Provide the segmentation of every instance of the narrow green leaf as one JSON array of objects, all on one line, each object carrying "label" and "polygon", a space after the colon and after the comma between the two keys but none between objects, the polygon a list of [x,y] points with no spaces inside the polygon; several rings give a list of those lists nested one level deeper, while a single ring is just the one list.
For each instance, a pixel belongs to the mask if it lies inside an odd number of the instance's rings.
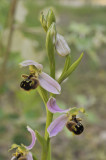
[{"label": "narrow green leaf", "polygon": [[35,130],[36,136],[40,144],[43,146],[47,143],[46,142],[43,136],[41,136],[39,132]]},{"label": "narrow green leaf", "polygon": [[76,69],[80,62],[83,56],[83,52],[80,56],[69,68],[58,80],[59,84],[60,83],[64,80]]},{"label": "narrow green leaf", "polygon": [[70,65],[71,61],[71,59],[70,55],[67,55],[65,61],[64,67],[62,73],[60,77],[62,77],[68,69]]}]

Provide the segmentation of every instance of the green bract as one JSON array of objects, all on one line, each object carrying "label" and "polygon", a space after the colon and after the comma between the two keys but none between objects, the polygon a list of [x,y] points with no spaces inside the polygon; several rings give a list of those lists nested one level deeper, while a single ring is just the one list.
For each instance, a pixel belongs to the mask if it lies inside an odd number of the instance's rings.
[{"label": "green bract", "polygon": [[55,61],[54,50],[54,46],[56,34],[56,28],[55,23],[52,23],[52,24],[48,30],[47,32],[46,41],[46,47],[49,60],[50,66],[50,74],[54,79],[55,77]]}]

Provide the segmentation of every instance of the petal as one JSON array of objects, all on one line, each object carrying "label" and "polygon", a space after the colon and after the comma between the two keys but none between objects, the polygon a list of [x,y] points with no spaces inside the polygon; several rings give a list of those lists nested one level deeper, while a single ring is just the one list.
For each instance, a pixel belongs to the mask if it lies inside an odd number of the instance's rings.
[{"label": "petal", "polygon": [[52,97],[48,100],[47,104],[48,110],[53,113],[59,112],[60,113],[67,113],[67,112],[71,110],[69,109],[64,110],[60,108],[59,107],[56,103],[56,99]]},{"label": "petal", "polygon": [[29,65],[34,65],[37,69],[42,70],[43,68],[42,64],[40,64],[32,60],[26,60],[20,63],[21,68],[22,67],[31,66]]},{"label": "petal", "polygon": [[11,159],[11,160],[15,160],[16,157],[14,155]]},{"label": "petal", "polygon": [[30,151],[27,155],[27,160],[33,160],[32,153]]},{"label": "petal", "polygon": [[52,93],[56,94],[60,94],[61,88],[58,82],[52,78],[47,74],[43,72],[41,73],[40,73],[38,78],[39,80],[40,86],[46,90]]},{"label": "petal", "polygon": [[27,130],[31,133],[32,139],[32,141],[30,145],[25,147],[27,148],[25,149],[30,150],[34,147],[36,139],[35,132],[28,126],[27,125]]},{"label": "petal", "polygon": [[62,56],[64,56],[68,55],[71,51],[66,41],[63,36],[57,33],[56,40],[56,45],[55,46],[58,54]]},{"label": "petal", "polygon": [[55,136],[63,129],[66,124],[68,120],[68,116],[65,114],[64,114],[60,116],[51,123],[47,130],[49,134],[49,137],[51,137]]}]

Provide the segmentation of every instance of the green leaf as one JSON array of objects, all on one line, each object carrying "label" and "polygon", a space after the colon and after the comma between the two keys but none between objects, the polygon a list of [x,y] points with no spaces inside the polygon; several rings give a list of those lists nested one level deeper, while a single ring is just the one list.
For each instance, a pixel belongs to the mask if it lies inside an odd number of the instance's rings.
[{"label": "green leaf", "polygon": [[65,61],[64,67],[62,73],[60,77],[62,77],[68,69],[70,65],[71,61],[71,59],[70,55],[67,55]]},{"label": "green leaf", "polygon": [[59,84],[60,83],[64,80],[76,69],[80,62],[83,56],[83,52],[80,56],[69,68],[58,80]]},{"label": "green leaf", "polygon": [[42,146],[43,147],[46,143],[46,141],[43,136],[41,136],[39,132],[35,130],[36,136],[39,142]]}]

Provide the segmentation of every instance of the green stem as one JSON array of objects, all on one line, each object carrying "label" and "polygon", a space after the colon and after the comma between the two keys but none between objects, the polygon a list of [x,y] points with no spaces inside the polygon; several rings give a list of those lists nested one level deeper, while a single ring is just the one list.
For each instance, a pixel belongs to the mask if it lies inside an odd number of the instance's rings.
[{"label": "green stem", "polygon": [[47,108],[47,118],[46,123],[45,134],[45,138],[48,142],[49,138],[49,136],[47,130],[47,129],[52,121],[53,117],[53,113],[51,113]]},{"label": "green stem", "polygon": [[51,123],[53,118],[53,113],[51,113],[50,110],[49,112],[47,108],[47,118],[46,125],[45,134],[45,138],[47,142],[47,160],[50,160],[51,158],[51,148],[49,135],[47,131],[47,129]]},{"label": "green stem", "polygon": [[[56,27],[54,21],[50,26],[47,32],[46,39],[46,48],[48,56],[50,67],[50,76],[55,79],[55,57],[54,52],[55,48],[53,47],[55,47],[53,41],[55,35],[56,37]],[[51,151],[50,140],[49,135],[47,131],[47,129],[51,123],[53,118],[53,113],[51,113],[48,109],[46,105],[47,104],[47,100],[45,100],[45,93],[43,96],[43,93],[40,89],[40,92],[39,92],[44,102],[46,109],[47,116],[46,123],[45,132],[46,148],[44,145],[42,152],[42,160],[51,160]]]},{"label": "green stem", "polygon": [[48,111],[46,104],[47,106],[48,97],[47,93],[43,88],[39,87],[37,89],[39,94],[41,97],[45,105],[45,106],[47,113],[47,118],[46,122],[45,135],[46,145],[43,145],[42,147],[42,151],[41,160],[51,160],[51,151],[50,140],[49,135],[47,131],[48,126],[49,126],[52,121],[53,117],[53,115],[50,111],[49,113],[49,109]]}]

